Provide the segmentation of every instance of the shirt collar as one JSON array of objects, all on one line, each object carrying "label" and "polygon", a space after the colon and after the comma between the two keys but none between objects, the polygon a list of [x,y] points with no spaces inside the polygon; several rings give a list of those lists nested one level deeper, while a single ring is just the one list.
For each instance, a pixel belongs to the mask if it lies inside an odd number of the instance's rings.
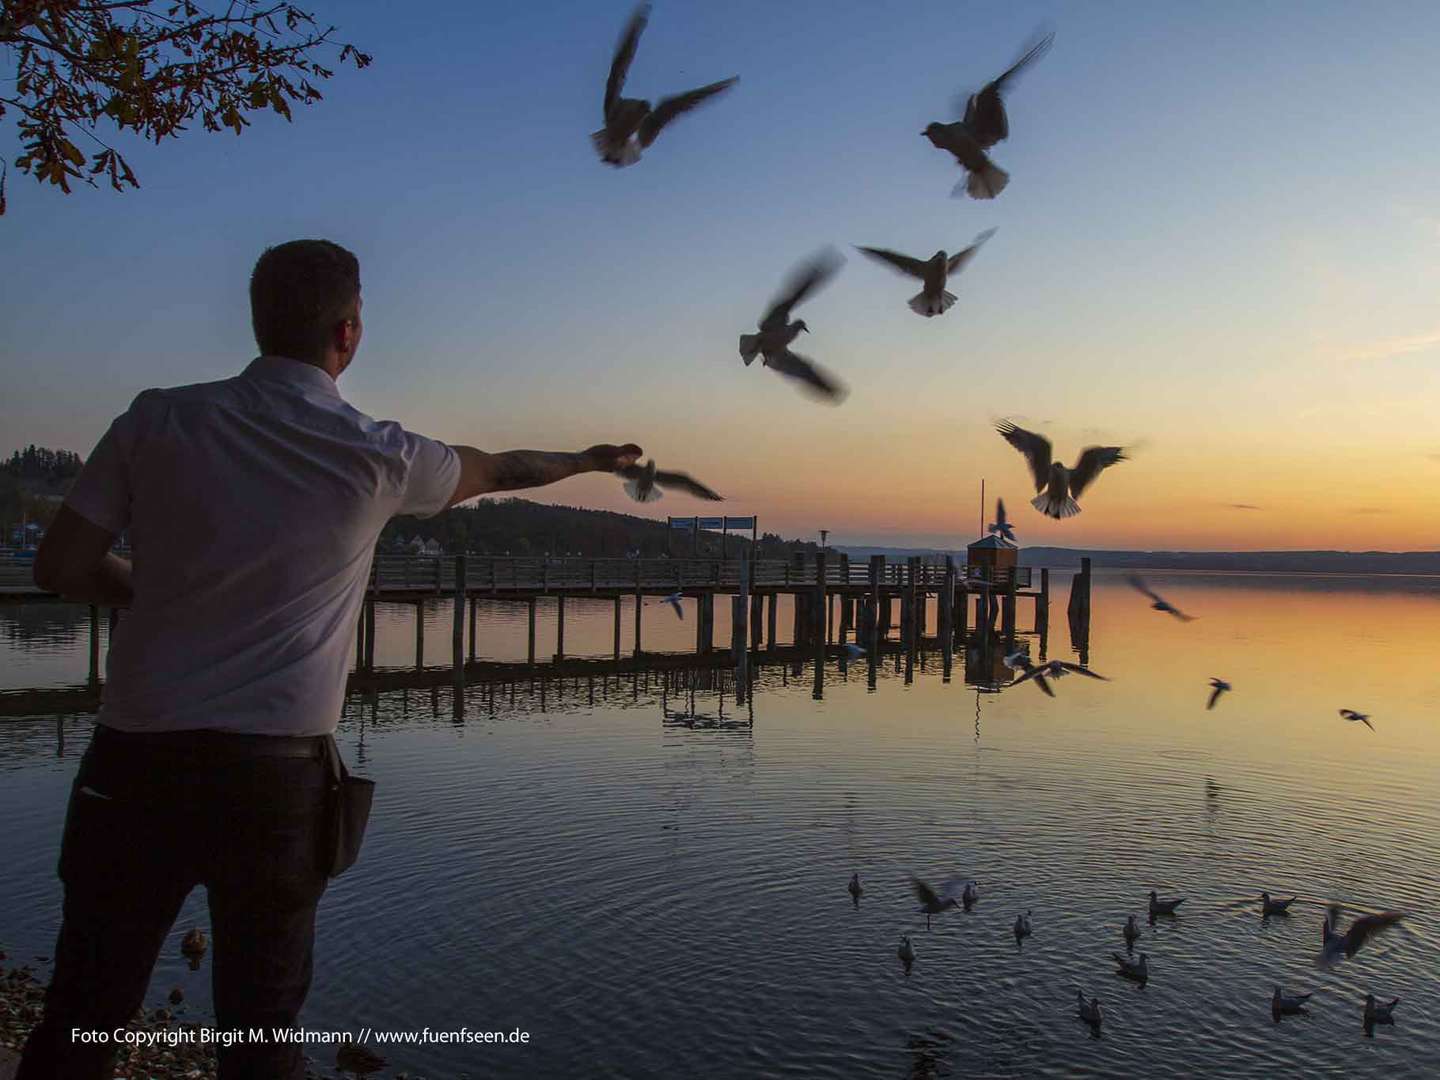
[{"label": "shirt collar", "polygon": [[335,382],[327,372],[311,364],[276,355],[262,355],[251,362],[244,371],[245,376],[286,382],[295,385],[309,388],[338,399],[341,395]]}]

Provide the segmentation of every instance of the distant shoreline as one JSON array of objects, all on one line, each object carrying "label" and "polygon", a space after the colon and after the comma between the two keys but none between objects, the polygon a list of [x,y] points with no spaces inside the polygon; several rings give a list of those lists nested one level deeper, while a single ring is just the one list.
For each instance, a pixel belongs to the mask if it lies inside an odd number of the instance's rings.
[{"label": "distant shoreline", "polygon": [[[1063,568],[1076,568],[1082,558],[1090,558],[1096,570],[1120,569],[1249,574],[1263,574],[1440,577],[1440,551],[1396,552],[1354,552],[1315,550],[1287,551],[1227,551],[1203,552],[1078,549],[1038,546],[1019,549],[1020,566]],[[963,561],[964,549],[873,547],[853,545],[834,548],[854,559],[881,553],[892,559],[910,556],[942,556],[949,554]]]}]

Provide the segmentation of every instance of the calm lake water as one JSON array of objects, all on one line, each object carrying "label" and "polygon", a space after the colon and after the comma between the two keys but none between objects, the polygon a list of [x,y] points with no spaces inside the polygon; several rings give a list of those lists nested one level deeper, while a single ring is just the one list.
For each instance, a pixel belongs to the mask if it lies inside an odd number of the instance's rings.
[{"label": "calm lake water", "polygon": [[[1065,678],[1052,701],[1028,684],[993,695],[944,678],[933,654],[908,684],[887,659],[870,690],[864,665],[829,663],[819,700],[812,668],[762,668],[751,706],[659,676],[469,689],[457,722],[450,689],[399,691],[349,703],[340,739],[354,770],[380,781],[362,862],[332,885],[321,907],[315,985],[304,1019],[311,1029],[526,1029],[530,1044],[391,1050],[391,1066],[432,1077],[591,1075],[637,1077],[784,1075],[850,1077],[1433,1076],[1440,1057],[1440,723],[1440,581],[1149,574],[1149,581],[1198,620],[1187,625],[1152,611],[1116,577],[1096,576],[1089,665],[1113,682]],[[65,796],[92,721],[56,718],[0,720],[0,947],[16,962],[50,954],[59,916],[55,861]],[[83,610],[0,607],[0,687],[71,684],[86,676]],[[1358,913],[1400,908],[1410,918],[1331,971],[1315,967],[1324,903]],[[1152,977],[1143,989],[1112,974],[1126,914],[1143,912],[1148,890],[1189,897],[1179,918],[1143,928]],[[185,928],[207,923],[197,891],[161,959],[147,1003],[183,985],[188,1020],[209,1018],[208,964],[191,974],[177,948]],[[934,881],[965,874],[981,883],[974,910],[940,915],[927,933],[907,883],[911,872]],[[570,605],[566,652],[600,655],[610,651],[610,607]],[[524,658],[524,610],[482,609],[482,655]],[[413,661],[413,609],[381,609],[379,662]],[[645,647],[684,649],[694,630],[657,605],[646,613]],[[1360,1011],[1365,993],[1401,998],[1396,1024],[1365,1036]],[[1274,984],[1314,993],[1309,1014],[1273,1023],[1268,1003]],[[1107,1019],[1098,1039],[1074,1015],[1075,988],[1102,997]],[[427,658],[448,656],[450,616],[443,603],[428,615]],[[1260,890],[1300,897],[1289,918],[1260,919]],[[1071,659],[1060,587],[1048,655]],[[894,955],[901,932],[910,933],[918,958],[908,977]],[[1021,911],[1033,910],[1034,935],[1018,950],[1010,928]],[[1207,713],[1208,678],[1218,674],[1236,688]],[[1371,713],[1376,731],[1339,719],[1341,706]],[[857,908],[845,890],[854,870],[866,888]]]}]

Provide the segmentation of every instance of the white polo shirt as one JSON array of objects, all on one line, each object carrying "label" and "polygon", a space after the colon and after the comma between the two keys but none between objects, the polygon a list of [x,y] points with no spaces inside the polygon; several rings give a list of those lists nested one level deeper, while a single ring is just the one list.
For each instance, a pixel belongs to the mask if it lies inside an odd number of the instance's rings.
[{"label": "white polo shirt", "polygon": [[343,401],[332,377],[316,367],[284,357],[257,358],[237,377],[215,382],[142,392],[102,437],[65,500],[76,513],[110,532],[129,529],[134,569],[134,604],[119,624],[109,652],[100,723],[128,732],[203,729],[278,735],[316,735],[334,731],[341,711],[353,641],[377,539],[385,523],[396,514],[433,515],[446,506],[459,481],[460,465],[454,449],[390,422],[372,420]]}]

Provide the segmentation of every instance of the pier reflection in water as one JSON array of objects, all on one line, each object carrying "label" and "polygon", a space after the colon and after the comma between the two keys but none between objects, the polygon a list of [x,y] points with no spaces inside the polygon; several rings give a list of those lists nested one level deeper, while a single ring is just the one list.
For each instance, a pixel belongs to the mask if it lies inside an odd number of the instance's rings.
[{"label": "pier reflection in water", "polygon": [[[1435,591],[1176,575],[1151,580],[1198,621],[1180,625],[1097,574],[1088,652],[1111,682],[1062,679],[1053,700],[996,664],[996,647],[970,633],[950,661],[935,647],[848,659],[836,647],[755,657],[750,698],[739,707],[727,658],[658,658],[649,670],[580,668],[453,686],[443,673],[394,672],[414,684],[351,694],[339,736],[357,771],[379,780],[375,819],[360,864],[332,885],[322,909],[311,1027],[528,1029],[528,1047],[419,1047],[390,1054],[395,1069],[428,1075],[877,1076],[1426,1075],[1440,1042],[1433,958],[1440,942],[1433,883],[1440,878],[1440,735],[1433,664],[1440,604]],[[58,911],[54,861],[66,789],[92,718],[65,719],[65,756],[57,758],[54,715],[0,721],[1,944],[14,961],[50,954]],[[1313,967],[1324,904],[1336,899],[1352,912],[1402,908],[1406,922],[1330,972]],[[1152,976],[1143,990],[1111,975],[1122,924],[1151,890],[1189,896],[1180,918],[1144,929]],[[190,1019],[208,1015],[208,971],[187,972],[178,936],[205,917],[197,892],[162,957],[149,1002],[182,984]],[[971,912],[945,912],[927,934],[908,886],[908,875],[976,877],[982,896]],[[1080,659],[1058,611],[1049,636],[1019,635],[1034,659]],[[1359,1009],[1366,993],[1403,998],[1396,1025],[1366,1039]],[[1309,1016],[1273,1023],[1268,1003],[1275,983],[1314,995]],[[1073,1018],[1076,986],[1105,1000],[1103,1038]],[[1290,918],[1259,918],[1260,890],[1300,897]],[[918,956],[908,978],[894,956],[900,933],[910,933]],[[1010,927],[1020,911],[1033,910],[1034,933],[1018,951]],[[1208,678],[1219,675],[1236,688],[1207,712]],[[1337,718],[1342,705],[1372,713],[1375,732]],[[610,613],[599,606],[595,631],[601,658],[609,648]],[[855,906],[845,884],[858,871],[865,893]],[[401,653],[410,624],[403,611],[394,623]],[[677,652],[694,646],[682,624]]]}]

